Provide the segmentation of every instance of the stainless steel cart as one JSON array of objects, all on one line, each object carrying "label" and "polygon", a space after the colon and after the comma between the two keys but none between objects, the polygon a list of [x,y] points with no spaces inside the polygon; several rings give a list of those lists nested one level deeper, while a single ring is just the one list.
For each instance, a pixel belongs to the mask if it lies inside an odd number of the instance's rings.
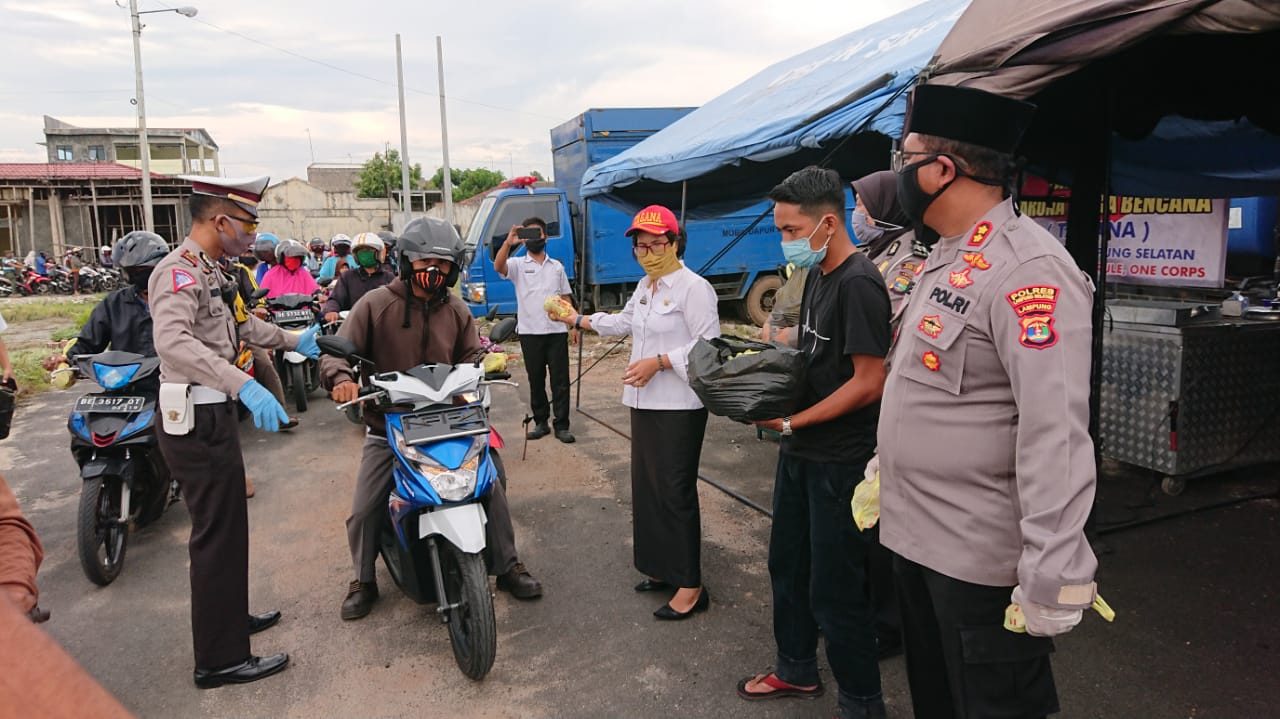
[{"label": "stainless steel cart", "polygon": [[1162,301],[1115,300],[1108,303],[1108,319],[1104,327],[1104,351],[1101,406],[1101,452],[1106,457],[1165,474],[1162,486],[1170,495],[1180,493],[1190,477],[1248,465],[1280,461],[1280,321],[1222,318],[1216,308]]}]

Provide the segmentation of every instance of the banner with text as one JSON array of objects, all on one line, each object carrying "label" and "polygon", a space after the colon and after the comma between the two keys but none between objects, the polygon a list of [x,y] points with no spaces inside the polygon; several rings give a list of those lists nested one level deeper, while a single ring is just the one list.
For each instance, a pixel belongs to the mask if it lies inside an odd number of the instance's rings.
[{"label": "banner with text", "polygon": [[[1194,287],[1221,287],[1224,281],[1227,246],[1228,200],[1201,198],[1159,198],[1111,196],[1108,209],[1111,237],[1107,260],[1108,281]],[[1059,186],[1048,187],[1047,183],[1030,181],[1020,204],[1023,213],[1037,221],[1062,241],[1066,241],[1068,190]]]}]

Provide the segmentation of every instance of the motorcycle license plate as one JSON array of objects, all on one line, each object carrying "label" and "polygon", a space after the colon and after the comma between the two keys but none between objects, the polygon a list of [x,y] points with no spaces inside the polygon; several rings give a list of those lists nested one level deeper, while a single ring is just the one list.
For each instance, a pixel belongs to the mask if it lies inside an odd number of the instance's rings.
[{"label": "motorcycle license plate", "polygon": [[74,408],[74,412],[91,413],[134,413],[139,412],[144,408],[145,398],[140,396],[119,396],[97,395],[87,395],[77,399]]},{"label": "motorcycle license plate", "polygon": [[284,310],[278,311],[273,314],[273,318],[277,323],[288,322],[303,320],[311,320],[314,316],[311,310],[301,309],[296,310]]}]

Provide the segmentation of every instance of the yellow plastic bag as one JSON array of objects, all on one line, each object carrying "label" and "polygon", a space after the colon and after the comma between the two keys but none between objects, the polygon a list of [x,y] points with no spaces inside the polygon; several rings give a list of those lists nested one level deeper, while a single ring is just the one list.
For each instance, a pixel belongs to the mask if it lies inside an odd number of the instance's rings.
[{"label": "yellow plastic bag", "polygon": [[548,297],[544,303],[544,310],[551,316],[556,319],[562,320],[573,315],[574,310],[571,304],[562,297],[553,295]]},{"label": "yellow plastic bag", "polygon": [[486,374],[501,372],[505,372],[507,365],[507,356],[505,353],[491,352],[484,357],[483,366]]},{"label": "yellow plastic bag", "polygon": [[864,479],[856,486],[851,505],[855,523],[860,531],[865,531],[873,527],[877,524],[880,514],[880,506],[879,497],[880,485],[879,462],[877,455],[869,461],[864,474]]}]

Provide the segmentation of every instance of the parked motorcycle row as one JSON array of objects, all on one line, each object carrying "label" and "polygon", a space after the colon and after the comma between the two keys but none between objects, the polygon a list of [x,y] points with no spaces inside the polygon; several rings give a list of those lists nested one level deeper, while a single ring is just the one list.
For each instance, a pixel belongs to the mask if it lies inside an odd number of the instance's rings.
[{"label": "parked motorcycle row", "polygon": [[[74,290],[70,269],[50,262],[44,276],[37,273],[34,268],[13,260],[5,260],[0,270],[0,297],[60,294],[71,295]],[[110,292],[124,285],[126,280],[119,270],[95,264],[86,264],[80,270],[80,284],[79,289],[81,293],[93,293]]]}]

